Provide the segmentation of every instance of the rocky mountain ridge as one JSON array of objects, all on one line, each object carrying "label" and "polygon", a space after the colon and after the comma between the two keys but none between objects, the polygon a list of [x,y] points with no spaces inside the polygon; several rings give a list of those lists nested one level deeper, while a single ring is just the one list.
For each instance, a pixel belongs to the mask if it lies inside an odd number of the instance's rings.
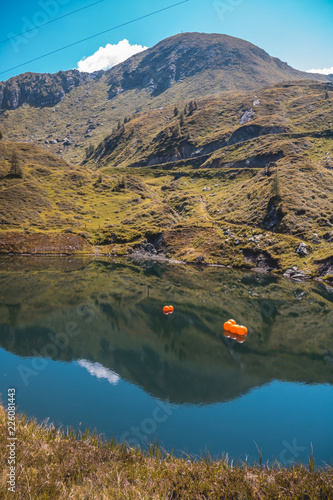
[{"label": "rocky mountain ridge", "polygon": [[[108,98],[111,99],[129,90],[145,90],[155,97],[166,91],[175,83],[180,84],[191,77],[191,91],[194,95],[198,90],[201,95],[207,95],[224,90],[245,90],[255,88],[285,80],[298,80],[305,79],[325,82],[330,80],[330,76],[306,73],[295,69],[277,58],[271,56],[262,49],[244,40],[222,34],[182,33],[163,40],[147,50],[133,56],[105,72],[83,73],[75,69],[52,74],[44,73],[25,73],[11,78],[7,81],[0,83],[0,109],[16,109],[23,104],[40,107],[53,106],[63,100],[64,96],[76,87],[104,77],[108,88]],[[193,77],[205,73],[206,82],[202,86],[202,82],[194,82]]]},{"label": "rocky mountain ridge", "polygon": [[0,109],[13,110],[25,104],[36,107],[53,106],[61,102],[65,95],[76,87],[99,78],[102,76],[103,72],[87,73],[83,73],[76,70],[71,70],[67,71],[60,71],[54,74],[44,73],[34,73],[28,72],[12,78],[5,82],[0,82]]}]

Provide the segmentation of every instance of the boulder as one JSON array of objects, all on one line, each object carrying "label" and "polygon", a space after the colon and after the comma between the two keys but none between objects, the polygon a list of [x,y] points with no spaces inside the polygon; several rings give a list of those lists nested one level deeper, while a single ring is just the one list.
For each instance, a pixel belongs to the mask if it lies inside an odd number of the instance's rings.
[{"label": "boulder", "polygon": [[297,253],[302,256],[304,256],[308,254],[307,245],[303,242],[301,242],[298,246],[296,250],[296,254]]}]

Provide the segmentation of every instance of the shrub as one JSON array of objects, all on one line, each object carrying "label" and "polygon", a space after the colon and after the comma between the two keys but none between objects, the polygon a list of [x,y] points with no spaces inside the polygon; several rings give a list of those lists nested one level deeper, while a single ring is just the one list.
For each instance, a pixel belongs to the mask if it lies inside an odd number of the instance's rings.
[{"label": "shrub", "polygon": [[15,150],[12,154],[10,161],[11,165],[9,173],[9,176],[15,178],[22,178],[23,176],[23,172],[18,155],[16,151]]},{"label": "shrub", "polygon": [[177,125],[174,127],[173,132],[173,136],[178,137],[180,137],[181,133],[180,125],[178,122]]},{"label": "shrub", "polygon": [[272,180],[271,188],[272,196],[276,197],[277,199],[281,199],[280,184],[280,182],[276,171],[275,173]]},{"label": "shrub", "polygon": [[86,158],[87,158],[91,155],[94,150],[94,149],[93,145],[89,145],[89,146],[85,148],[85,150]]}]

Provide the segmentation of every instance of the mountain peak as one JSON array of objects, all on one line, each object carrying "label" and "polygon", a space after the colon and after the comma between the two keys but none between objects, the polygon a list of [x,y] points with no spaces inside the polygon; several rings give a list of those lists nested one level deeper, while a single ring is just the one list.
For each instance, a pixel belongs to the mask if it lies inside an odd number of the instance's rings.
[{"label": "mountain peak", "polygon": [[135,88],[150,91],[154,97],[167,90],[174,84],[197,75],[203,80],[200,84],[200,95],[226,90],[243,89],[252,89],[286,80],[296,80],[305,79],[327,81],[324,76],[305,73],[297,70],[277,58],[272,57],[262,49],[247,41],[224,34],[188,32],[172,36],[161,41],[151,48],[108,70],[110,77],[109,97],[111,98],[127,90]]}]

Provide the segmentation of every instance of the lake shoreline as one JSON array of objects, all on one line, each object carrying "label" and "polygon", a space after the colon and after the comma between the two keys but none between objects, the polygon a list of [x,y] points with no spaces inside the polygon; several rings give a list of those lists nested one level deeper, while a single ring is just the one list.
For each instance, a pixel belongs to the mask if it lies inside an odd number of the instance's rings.
[{"label": "lake shoreline", "polygon": [[[300,498],[304,496],[314,499],[332,498],[333,468],[328,466],[320,469],[315,468],[314,459],[310,457],[309,466],[299,465],[282,466],[277,462],[273,467],[261,463],[260,453],[257,463],[252,466],[245,464],[234,464],[226,459],[215,460],[207,456],[195,461],[192,457],[177,458],[163,451],[156,445],[152,445],[148,451],[144,451],[111,441],[103,441],[100,436],[91,433],[77,434],[72,430],[60,430],[51,425],[40,424],[22,414],[16,416],[16,479],[15,490],[16,498],[82,498],[95,495],[99,498],[173,498],[177,499],[200,498],[263,498],[270,499],[291,497]],[[7,413],[0,403],[0,447],[3,457],[7,457]],[[0,483],[0,498],[9,498],[7,478],[3,473]]]},{"label": "lake shoreline", "polygon": [[[229,263],[213,262],[207,261],[204,256],[191,260],[175,258],[166,254],[162,251],[156,251],[154,247],[152,251],[145,248],[148,245],[138,245],[134,248],[127,249],[129,247],[119,248],[121,245],[115,245],[113,249],[97,246],[87,245],[87,241],[74,240],[68,237],[64,240],[60,238],[57,242],[53,241],[51,245],[44,246],[39,239],[31,241],[26,245],[25,238],[21,238],[14,246],[1,240],[0,234],[0,256],[16,257],[14,256],[29,257],[75,257],[79,258],[92,257],[94,260],[100,258],[126,258],[139,261],[141,260],[148,261],[165,262],[176,265],[192,265],[200,267],[213,267],[255,272],[290,279],[295,282],[316,281],[330,284],[333,283],[333,276],[318,272],[305,272],[295,266],[286,269],[282,269],[278,267],[270,268],[264,263],[259,262],[259,266],[252,267],[247,263],[233,265]],[[333,257],[327,257],[328,266],[333,265]]]}]

